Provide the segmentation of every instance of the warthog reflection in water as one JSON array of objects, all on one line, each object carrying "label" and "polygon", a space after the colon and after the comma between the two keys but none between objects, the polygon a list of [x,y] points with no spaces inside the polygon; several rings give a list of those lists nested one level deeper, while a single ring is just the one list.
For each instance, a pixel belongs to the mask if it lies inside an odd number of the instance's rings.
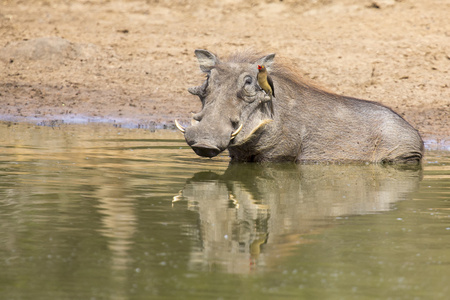
[{"label": "warthog reflection in water", "polygon": [[249,164],[231,164],[222,176],[212,172],[199,172],[188,180],[184,188],[174,199],[174,205],[187,205],[187,209],[198,212],[199,224],[190,228],[189,234],[196,236],[198,243],[191,255],[190,263],[192,268],[202,268],[207,269],[214,265],[229,273],[246,273],[261,265],[272,266],[277,265],[277,260],[289,255],[293,245],[306,242],[309,234],[321,231],[333,224],[333,220],[340,216],[358,215],[390,210],[392,204],[400,200],[409,199],[410,193],[416,190],[421,178],[420,168],[404,169],[374,165],[305,165],[285,164],[271,165]]},{"label": "warthog reflection in water", "polygon": [[[420,163],[423,153],[423,142],[417,131],[400,116],[389,108],[377,103],[338,95],[324,91],[308,84],[285,64],[274,61],[275,53],[262,57],[253,53],[238,53],[225,60],[206,50],[195,50],[202,71],[207,74],[207,80],[200,86],[190,88],[189,92],[200,97],[203,109],[192,117],[197,124],[184,129],[176,120],[177,127],[182,131],[189,146],[200,156],[213,157],[228,148],[232,161],[258,162],[265,161],[294,161],[298,162],[317,161],[365,161],[379,163]],[[264,65],[272,78],[276,97],[270,97],[260,88],[257,82],[258,65]]]}]

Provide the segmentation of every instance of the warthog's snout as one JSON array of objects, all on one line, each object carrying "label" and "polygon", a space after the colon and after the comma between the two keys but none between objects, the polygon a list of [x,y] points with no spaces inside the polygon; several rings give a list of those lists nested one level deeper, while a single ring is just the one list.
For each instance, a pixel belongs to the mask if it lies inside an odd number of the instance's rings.
[{"label": "warthog's snout", "polygon": [[191,147],[197,155],[205,157],[209,157],[209,158],[217,156],[222,150],[214,146],[201,143],[198,143],[191,146]]},{"label": "warthog's snout", "polygon": [[235,130],[230,133],[225,129],[222,135],[218,134],[212,136],[204,134],[204,126],[193,126],[185,128],[175,119],[175,124],[178,129],[183,133],[188,144],[194,151],[198,155],[203,157],[207,157],[211,158],[216,156],[227,148],[231,140],[232,140],[238,135],[244,125],[242,124]]}]

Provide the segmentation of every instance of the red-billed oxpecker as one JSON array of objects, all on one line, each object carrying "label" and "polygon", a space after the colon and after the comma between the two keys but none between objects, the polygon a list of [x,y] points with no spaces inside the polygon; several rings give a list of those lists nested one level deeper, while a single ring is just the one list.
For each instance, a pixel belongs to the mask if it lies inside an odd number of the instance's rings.
[{"label": "red-billed oxpecker", "polygon": [[271,78],[268,74],[266,67],[263,65],[258,65],[258,69],[259,71],[257,76],[257,80],[259,85],[261,88],[270,98],[267,102],[271,113],[271,116],[273,116],[274,112],[273,108],[272,97],[275,97],[274,90],[273,82]]}]

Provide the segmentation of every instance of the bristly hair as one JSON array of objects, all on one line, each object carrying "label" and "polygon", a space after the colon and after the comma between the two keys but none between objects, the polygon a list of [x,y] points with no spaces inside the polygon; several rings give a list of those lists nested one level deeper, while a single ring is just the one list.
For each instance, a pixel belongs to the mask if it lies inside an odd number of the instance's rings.
[{"label": "bristly hair", "polygon": [[334,94],[327,90],[303,76],[298,68],[296,68],[296,64],[292,60],[283,58],[276,58],[272,66],[270,74],[276,77],[285,82],[290,86],[297,86],[300,88],[315,90],[321,93]]},{"label": "bristly hair", "polygon": [[[304,78],[298,70],[294,68],[295,64],[291,60],[276,56],[270,70],[270,75],[283,81],[287,83],[291,86],[293,85],[304,88],[317,90],[317,91],[334,94],[313,83],[309,80]],[[223,62],[228,63],[244,63],[255,64],[260,59],[269,53],[262,54],[261,52],[250,49],[246,49],[246,50],[233,53],[224,59]]]}]

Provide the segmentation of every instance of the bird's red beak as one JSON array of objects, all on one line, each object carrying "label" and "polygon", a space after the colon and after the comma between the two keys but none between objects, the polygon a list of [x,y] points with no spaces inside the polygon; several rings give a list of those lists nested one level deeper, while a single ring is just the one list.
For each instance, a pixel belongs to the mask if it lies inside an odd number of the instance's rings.
[{"label": "bird's red beak", "polygon": [[258,70],[261,70],[262,69],[261,65],[258,65]]}]

